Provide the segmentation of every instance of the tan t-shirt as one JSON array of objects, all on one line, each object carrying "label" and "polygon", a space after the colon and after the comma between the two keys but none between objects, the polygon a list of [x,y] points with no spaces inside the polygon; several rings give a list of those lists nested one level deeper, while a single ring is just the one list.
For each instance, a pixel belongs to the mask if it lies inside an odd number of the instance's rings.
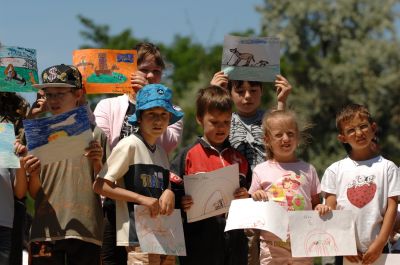
[{"label": "tan t-shirt", "polygon": [[[95,177],[91,164],[87,158],[83,155],[53,163],[43,166],[40,177],[40,180],[42,184],[35,201],[35,215],[33,219],[31,231],[31,241],[50,241],[73,238],[100,245],[102,244],[102,236],[103,218],[100,197],[93,191],[92,186]],[[99,141],[106,153],[108,150],[106,138],[104,134],[99,128],[95,127],[94,132],[94,139]]]}]

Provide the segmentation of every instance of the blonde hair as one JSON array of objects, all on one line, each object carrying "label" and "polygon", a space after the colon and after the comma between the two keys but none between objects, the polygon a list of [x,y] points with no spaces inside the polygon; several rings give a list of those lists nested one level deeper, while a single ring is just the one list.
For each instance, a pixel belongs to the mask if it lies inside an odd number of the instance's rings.
[{"label": "blonde hair", "polygon": [[[311,139],[311,135],[306,131],[312,127],[312,124],[301,125],[297,116],[296,113],[290,110],[275,110],[266,113],[263,118],[262,122],[262,126],[264,137],[271,134],[270,120],[275,119],[290,118],[295,124],[296,128],[297,136],[299,143],[304,144],[308,143]],[[270,159],[274,158],[274,154],[271,146],[266,140],[266,138],[264,138],[265,147],[266,155],[266,159]]]}]

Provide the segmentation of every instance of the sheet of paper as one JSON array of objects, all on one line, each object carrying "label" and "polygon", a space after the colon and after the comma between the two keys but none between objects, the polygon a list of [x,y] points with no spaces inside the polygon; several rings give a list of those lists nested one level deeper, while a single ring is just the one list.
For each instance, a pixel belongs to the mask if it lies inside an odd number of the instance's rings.
[{"label": "sheet of paper", "polygon": [[84,148],[88,147],[89,143],[93,138],[86,107],[80,107],[62,114],[40,119],[25,120],[23,121],[27,143],[29,153],[38,157],[41,161],[41,165],[45,165],[50,163],[59,161],[77,156],[83,156],[85,152]]},{"label": "sheet of paper", "polygon": [[151,218],[149,210],[147,207],[140,205],[135,205],[135,225],[141,249],[144,252],[159,254],[182,256],[186,256],[186,251],[183,228],[180,210],[175,209],[173,213],[169,216],[163,215],[159,215],[155,218]]},{"label": "sheet of paper", "polygon": [[280,46],[279,39],[275,37],[242,37],[228,35],[224,37],[224,43],[221,68],[229,77],[232,80],[242,80],[266,82],[274,82],[276,75],[280,73]]},{"label": "sheet of paper", "polygon": [[0,46],[0,91],[7,92],[37,92],[37,89],[33,88],[31,84],[38,84],[38,79],[36,54],[36,50],[32,49],[12,46]]},{"label": "sheet of paper", "polygon": [[14,152],[14,144],[16,139],[14,129],[14,125],[10,123],[0,123],[0,167],[5,168],[20,168],[20,164],[19,159],[15,153]]},{"label": "sheet of paper", "polygon": [[200,173],[184,176],[184,187],[186,195],[191,195],[193,200],[193,204],[187,212],[188,223],[197,221],[225,213],[228,211],[231,202],[234,198],[234,191],[239,188],[239,168],[237,163],[211,172],[204,173]]},{"label": "sheet of paper", "polygon": [[289,212],[289,227],[292,253],[293,257],[306,257],[329,256],[356,255],[357,253],[355,237],[355,225],[351,211],[341,210],[343,211],[333,211],[321,217],[319,215],[317,211],[295,211]]},{"label": "sheet of paper", "polygon": [[[396,265],[400,264],[400,255],[398,254],[382,254],[378,259],[377,261],[370,265]],[[360,264],[362,263],[352,263],[348,261],[348,260],[344,258],[343,263],[345,265],[349,265]]]},{"label": "sheet of paper", "polygon": [[130,80],[131,74],[137,70],[137,52],[134,50],[121,50],[99,49],[84,49],[82,50],[75,50],[73,53],[73,63],[80,71],[82,75],[85,88],[88,94],[107,93],[123,93],[132,91]]},{"label": "sheet of paper", "polygon": [[225,231],[236,229],[243,229],[247,228],[252,229],[258,229],[268,231],[276,235],[284,241],[286,241],[288,232],[288,213],[283,207],[272,201],[262,202],[264,201],[255,201],[250,198],[248,199],[241,199],[233,200],[230,207],[225,229]]}]

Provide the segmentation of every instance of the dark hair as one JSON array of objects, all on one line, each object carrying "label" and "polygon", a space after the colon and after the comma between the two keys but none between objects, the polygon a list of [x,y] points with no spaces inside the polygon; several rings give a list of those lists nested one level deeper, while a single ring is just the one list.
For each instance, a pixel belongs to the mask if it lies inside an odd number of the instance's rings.
[{"label": "dark hair", "polygon": [[227,90],[224,89],[218,86],[210,86],[199,90],[196,101],[196,116],[201,119],[208,112],[216,111],[225,112],[232,112],[233,102]]},{"label": "dark hair", "polygon": [[11,92],[0,92],[0,115],[4,119],[6,119],[12,122],[20,118],[25,118],[26,112],[27,112],[28,104],[25,99],[18,95],[18,94]]},{"label": "dark hair", "polygon": [[156,64],[163,69],[165,69],[165,64],[158,47],[152,43],[148,42],[141,42],[134,47],[137,51],[137,64],[139,65],[149,56],[153,56]]},{"label": "dark hair", "polygon": [[26,118],[26,116],[29,105],[26,100],[17,94],[13,92],[0,92],[0,122],[9,122],[14,124],[15,133],[18,139],[22,139],[23,135],[23,129],[22,120]]},{"label": "dark hair", "polygon": [[251,87],[260,87],[261,89],[263,88],[262,84],[263,83],[258,81],[254,81],[236,80],[229,80],[228,82],[227,89],[231,92],[233,88],[237,87],[241,87],[245,81],[249,83]]},{"label": "dark hair", "polygon": [[[361,105],[359,104],[351,103],[351,104],[344,106],[336,115],[336,127],[341,135],[342,133],[343,135],[343,128],[344,124],[350,121],[357,116],[359,116],[365,119],[367,119],[371,125],[374,121],[371,115],[366,106]],[[342,143],[347,153],[350,153],[352,149],[349,143]],[[372,140],[377,144],[377,139],[376,137]]]}]

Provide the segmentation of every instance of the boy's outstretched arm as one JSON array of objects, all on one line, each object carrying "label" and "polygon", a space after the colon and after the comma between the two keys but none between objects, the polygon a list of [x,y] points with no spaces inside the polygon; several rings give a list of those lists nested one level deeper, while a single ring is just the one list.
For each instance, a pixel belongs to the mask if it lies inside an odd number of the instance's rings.
[{"label": "boy's outstretched arm", "polygon": [[372,243],[364,254],[362,260],[362,264],[371,264],[378,259],[388,241],[389,236],[393,228],[393,227],[397,213],[397,196],[389,197],[387,201],[387,208],[383,219],[383,223],[380,231],[377,237]]},{"label": "boy's outstretched arm", "polygon": [[92,163],[94,174],[97,175],[100,171],[102,167],[103,163],[102,162],[103,154],[103,150],[99,142],[95,140],[94,140],[90,142],[88,147],[85,150],[85,154],[84,154]]},{"label": "boy's outstretched arm", "polygon": [[23,145],[17,140],[15,144],[14,143],[15,153],[19,156],[20,164],[20,168],[17,169],[13,185],[14,195],[19,199],[23,199],[21,198],[25,197],[28,185],[26,173],[24,166],[24,162],[23,157],[27,155],[27,150],[26,146]]},{"label": "boy's outstretched arm", "polygon": [[136,203],[140,205],[143,205],[149,208],[151,216],[154,217],[158,215],[160,211],[160,207],[158,199],[142,195],[125,189],[118,186],[113,182],[103,178],[97,177],[93,185],[93,188],[95,192],[99,194],[115,200],[118,200]]},{"label": "boy's outstretched arm", "polygon": [[287,98],[289,95],[292,89],[292,87],[286,78],[281,75],[277,75],[275,81],[275,85],[277,96],[277,110],[283,110],[286,108],[286,104]]},{"label": "boy's outstretched arm", "polygon": [[227,89],[228,83],[228,76],[222,71],[220,71],[215,73],[210,83],[210,85],[217,86],[219,86],[223,88]]}]

